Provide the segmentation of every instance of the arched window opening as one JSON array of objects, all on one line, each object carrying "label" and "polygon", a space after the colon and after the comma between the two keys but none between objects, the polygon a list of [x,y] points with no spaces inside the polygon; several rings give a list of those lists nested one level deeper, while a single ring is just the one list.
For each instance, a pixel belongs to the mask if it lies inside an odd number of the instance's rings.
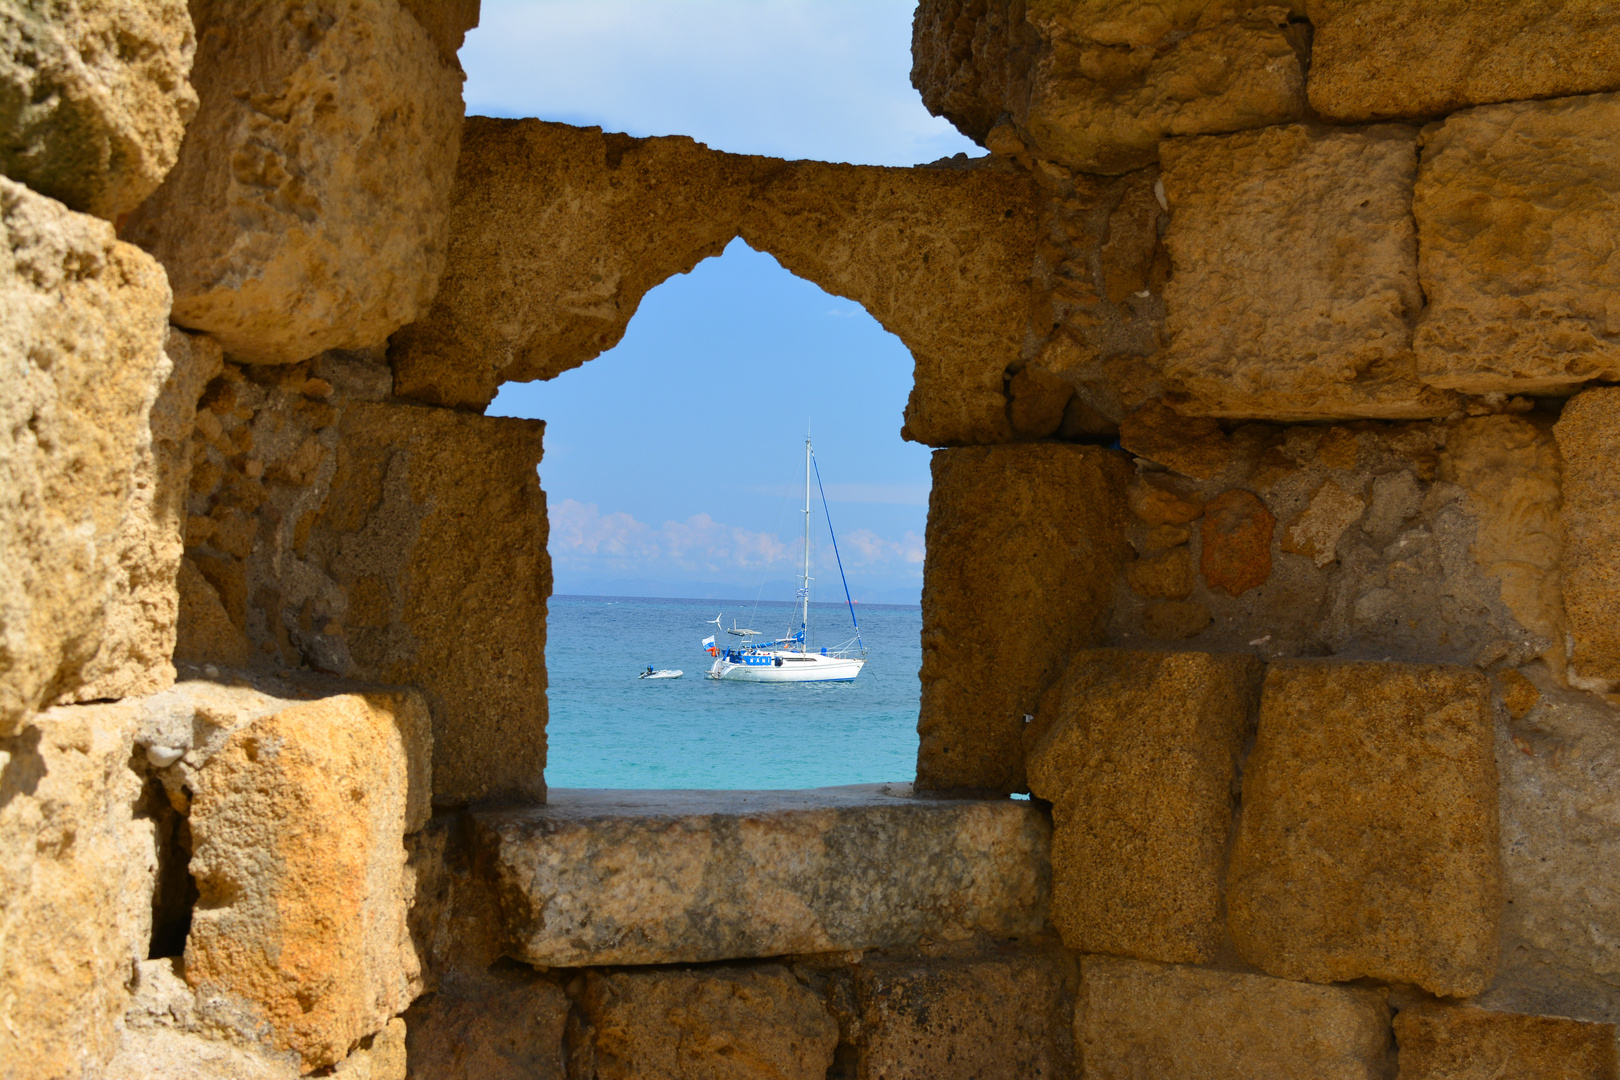
[{"label": "arched window opening", "polygon": [[[548,618],[549,721],[547,783],[556,787],[773,788],[906,780],[915,766],[921,582],[929,451],[898,436],[913,365],[905,347],[857,304],[828,294],[739,241],[647,294],[621,343],[610,352],[549,382],[506,383],[489,414],[540,418],[548,423],[542,480],[547,496],[555,587]],[[837,562],[841,556],[869,662],[854,682],[777,685],[742,684],[705,679],[712,660],[699,643],[717,628],[754,627],[771,637],[798,627],[803,518],[803,442],[809,426],[827,495],[812,489],[810,644],[833,646],[854,635]],[[648,666],[683,670],[680,680],[639,680]],[[828,510],[840,544],[837,558],[829,541]]]}]

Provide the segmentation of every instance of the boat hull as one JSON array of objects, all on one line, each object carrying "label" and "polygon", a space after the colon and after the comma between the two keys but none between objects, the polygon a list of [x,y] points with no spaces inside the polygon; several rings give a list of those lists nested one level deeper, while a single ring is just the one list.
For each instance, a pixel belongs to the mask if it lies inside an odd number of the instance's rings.
[{"label": "boat hull", "polygon": [[850,681],[858,676],[866,661],[847,657],[824,656],[819,654],[778,653],[774,654],[752,654],[742,657],[743,662],[734,662],[723,657],[717,659],[707,674],[708,678],[729,681],[772,683],[835,681]]}]

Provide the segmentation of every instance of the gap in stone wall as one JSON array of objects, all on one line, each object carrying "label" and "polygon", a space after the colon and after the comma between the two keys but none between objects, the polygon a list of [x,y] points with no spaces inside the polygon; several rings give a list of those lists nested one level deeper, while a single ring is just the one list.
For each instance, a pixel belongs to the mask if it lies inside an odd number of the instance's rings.
[{"label": "gap in stone wall", "polygon": [[[540,470],[547,497],[555,587],[548,613],[548,785],[601,787],[786,788],[908,780],[915,766],[916,620],[897,633],[888,624],[901,616],[858,606],[873,665],[851,688],[703,685],[711,658],[697,650],[717,612],[774,637],[799,620],[793,599],[798,585],[805,425],[809,425],[852,595],[860,605],[918,602],[930,451],[898,437],[915,364],[908,350],[855,302],[830,294],[739,239],[686,273],[669,277],[641,298],[618,345],[580,367],[542,382],[504,384],[488,415],[546,419],[548,449]],[[854,636],[818,492],[812,490],[812,644],[834,646]],[[579,596],[713,598],[712,609],[592,607]],[[840,753],[838,726],[848,722],[874,734],[854,748],[875,753],[864,771]],[[633,680],[647,663],[684,670],[682,681],[660,687]],[[624,634],[585,651],[578,635],[615,616]]]}]

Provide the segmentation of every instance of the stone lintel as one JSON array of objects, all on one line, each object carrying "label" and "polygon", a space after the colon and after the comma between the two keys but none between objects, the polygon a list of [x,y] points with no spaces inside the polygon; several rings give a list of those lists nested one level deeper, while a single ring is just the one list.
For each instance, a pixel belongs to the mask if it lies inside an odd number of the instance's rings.
[{"label": "stone lintel", "polygon": [[786,791],[667,791],[551,790],[546,805],[473,814],[475,842],[496,872],[509,955],[538,966],[677,963],[906,946],[923,939],[963,939],[978,933],[1007,938],[1036,934],[1046,926],[1050,886],[1048,819],[1028,802],[915,797],[907,783]]}]

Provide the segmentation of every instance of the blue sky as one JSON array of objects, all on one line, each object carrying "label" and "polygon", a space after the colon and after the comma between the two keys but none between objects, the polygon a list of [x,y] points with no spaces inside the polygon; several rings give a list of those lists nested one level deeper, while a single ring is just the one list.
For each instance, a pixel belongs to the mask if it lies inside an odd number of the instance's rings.
[{"label": "blue sky", "polygon": [[[858,600],[914,600],[920,587],[929,451],[898,438],[913,363],[904,346],[854,303],[823,293],[736,240],[725,253],[650,291],[617,348],[548,383],[508,384],[488,412],[547,420],[547,450],[540,474],[550,505],[557,591],[704,596],[788,598],[799,552],[803,429],[810,423],[846,568]],[[789,1],[483,0],[481,22],[462,50],[469,114],[537,117],[643,135],[686,134],[721,150],[883,165],[909,165],[976,148],[942,120],[929,116],[909,83],[911,0]],[[839,590],[818,507],[815,596],[830,601]]]}]

